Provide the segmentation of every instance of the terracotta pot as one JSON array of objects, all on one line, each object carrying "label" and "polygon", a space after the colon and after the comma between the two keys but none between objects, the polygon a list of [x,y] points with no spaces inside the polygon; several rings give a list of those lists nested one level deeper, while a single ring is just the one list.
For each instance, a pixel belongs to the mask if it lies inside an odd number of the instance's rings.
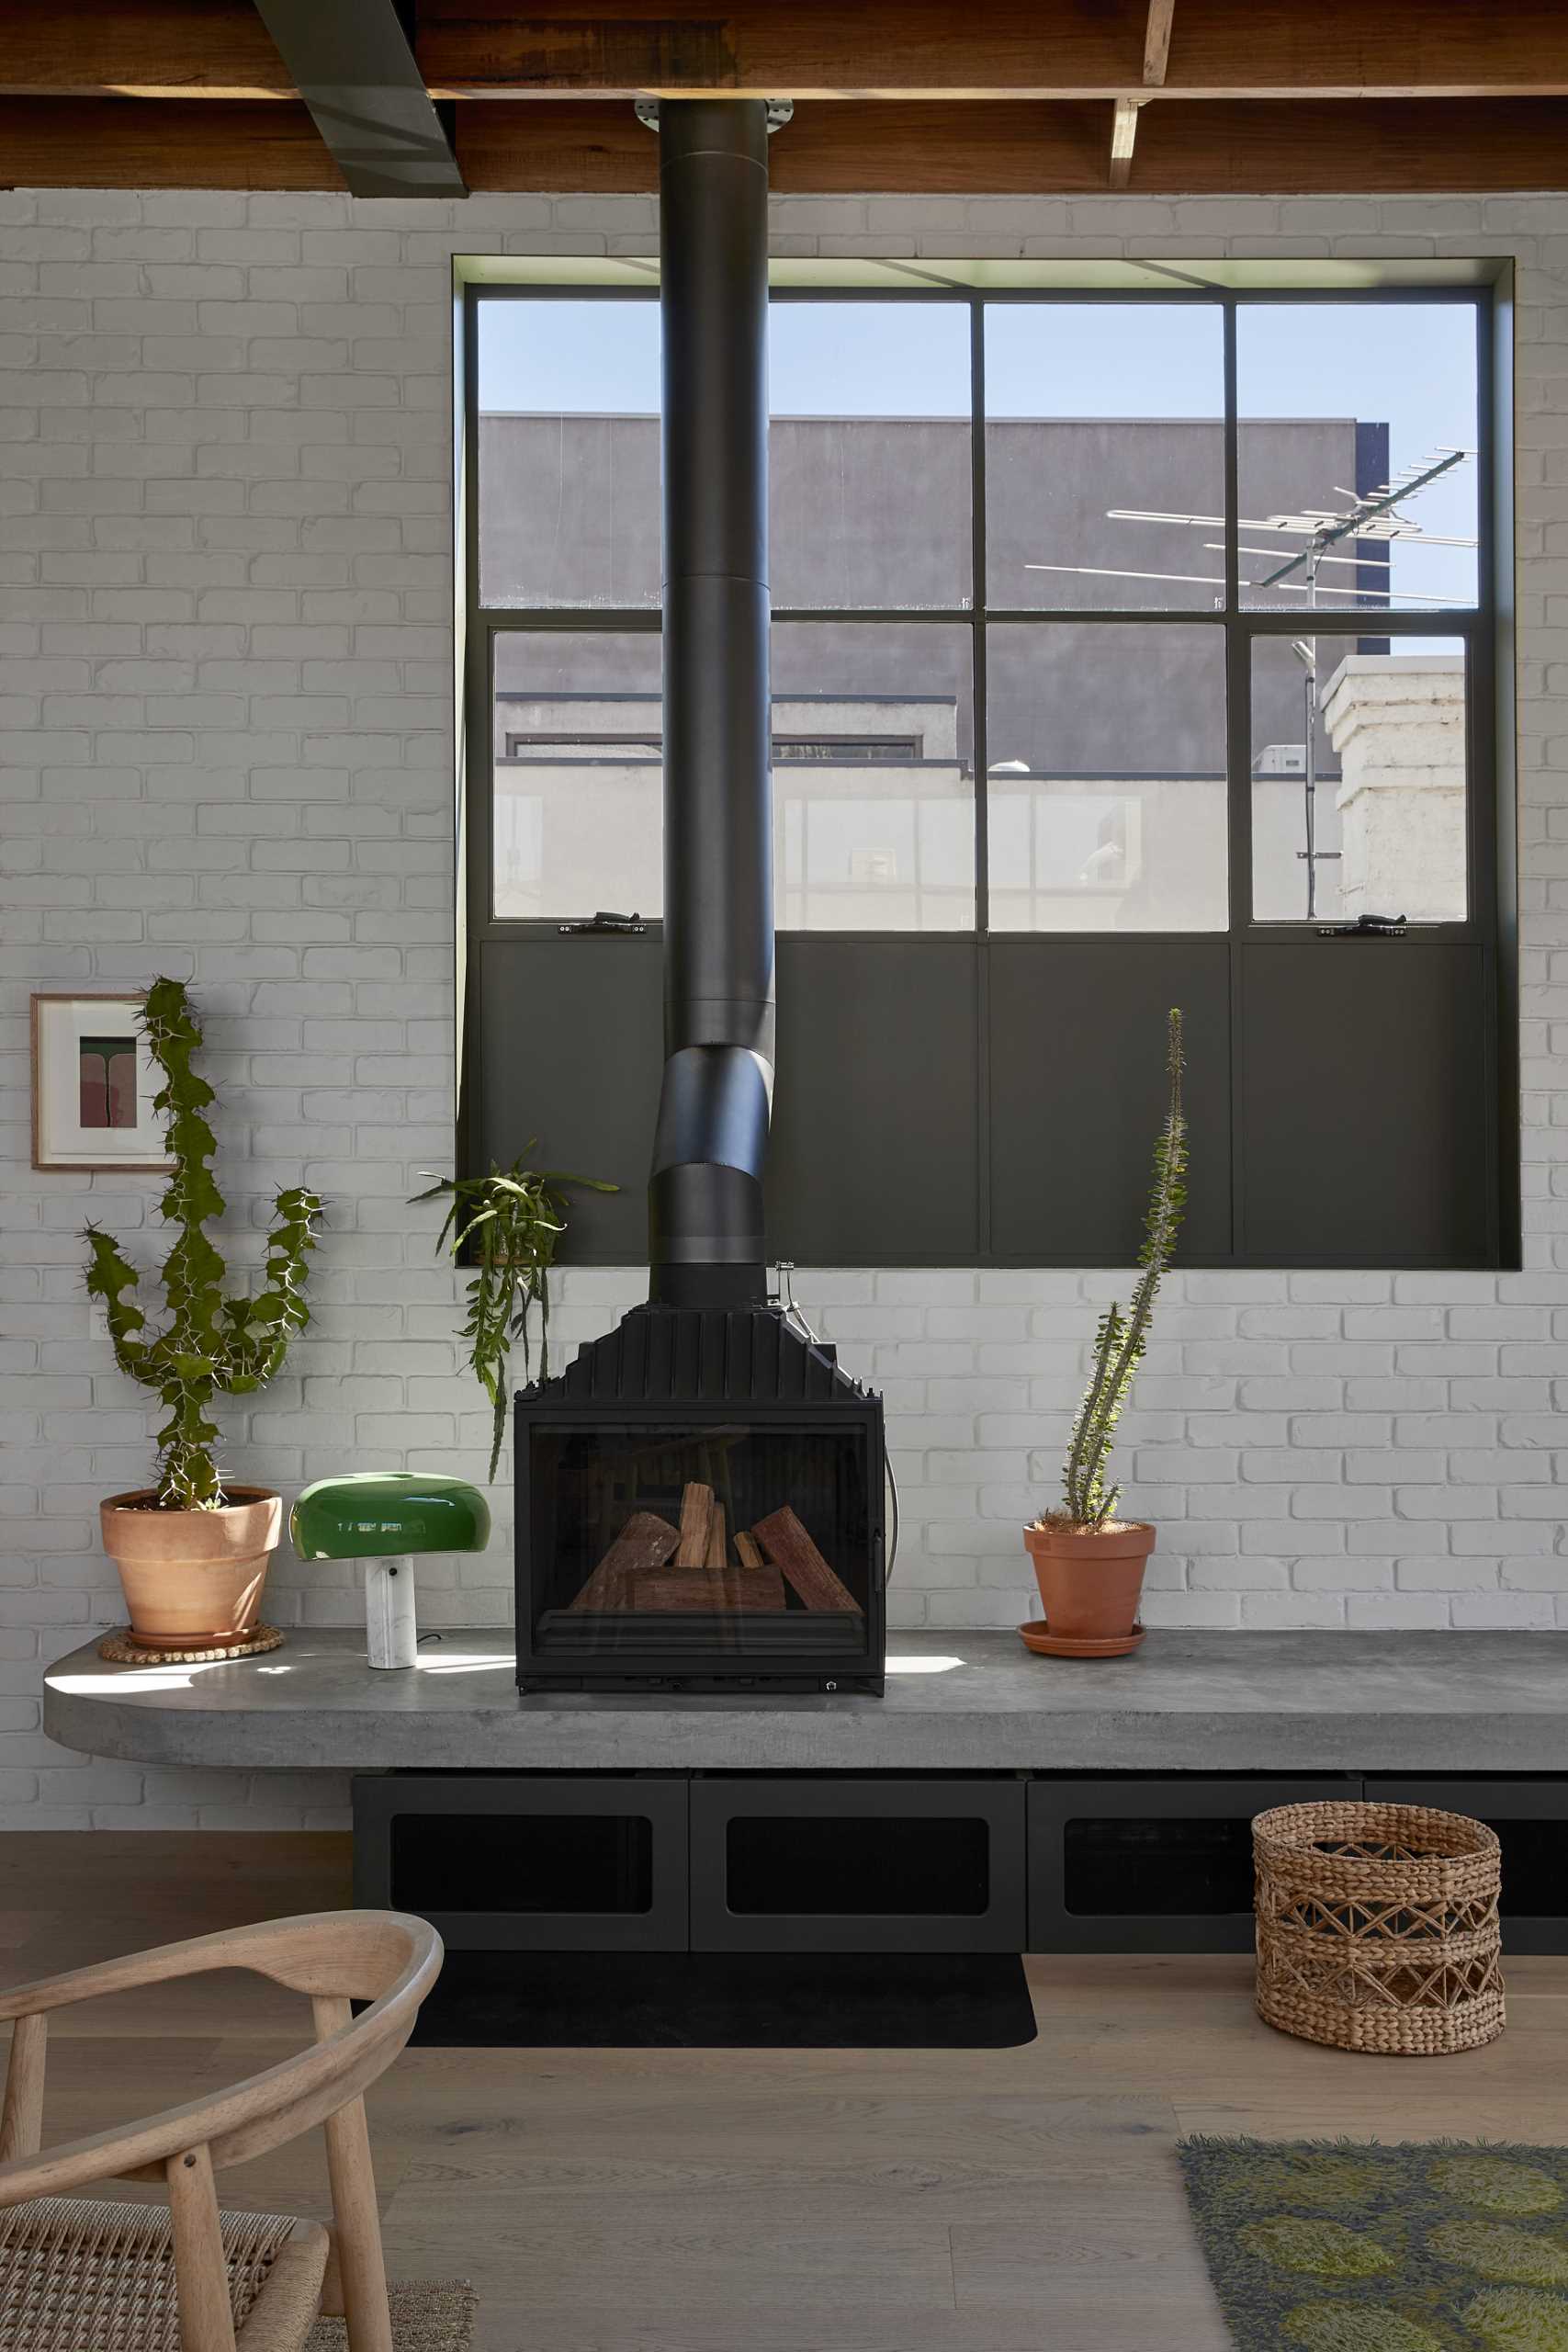
[{"label": "terracotta pot", "polygon": [[1068,1639],[1102,1640],[1130,1634],[1136,1623],[1145,1564],[1156,1539],[1152,1523],[1123,1522],[1099,1532],[1063,1526],[1025,1527],[1024,1538],[1035,1572],[1045,1619],[1051,1634]]},{"label": "terracotta pot", "polygon": [[150,1490],[110,1497],[99,1506],[103,1546],[117,1566],[126,1599],[132,1641],[149,1648],[216,1646],[242,1638],[254,1628],[269,1561],[281,1532],[281,1497],[268,1489],[229,1487],[230,1502],[215,1510],[152,1509]]}]

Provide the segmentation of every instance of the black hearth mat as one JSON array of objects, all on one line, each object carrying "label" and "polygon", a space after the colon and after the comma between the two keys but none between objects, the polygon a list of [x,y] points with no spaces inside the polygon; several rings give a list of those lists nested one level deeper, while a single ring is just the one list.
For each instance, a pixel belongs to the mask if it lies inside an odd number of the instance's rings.
[{"label": "black hearth mat", "polygon": [[1037,2028],[1021,1960],[1016,1955],[781,1955],[607,1953],[506,1954],[447,1952],[441,1977],[421,2010],[412,2041],[431,2047],[736,2048],[742,2049],[1008,2048],[1032,2041]]}]

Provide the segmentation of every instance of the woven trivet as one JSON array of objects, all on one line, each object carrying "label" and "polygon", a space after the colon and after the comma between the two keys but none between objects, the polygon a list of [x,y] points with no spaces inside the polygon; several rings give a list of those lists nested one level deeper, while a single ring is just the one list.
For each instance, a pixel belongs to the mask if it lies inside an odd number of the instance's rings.
[{"label": "woven trivet", "polygon": [[175,1647],[149,1647],[131,1641],[128,1628],[116,1628],[100,1640],[96,1653],[107,1662],[144,1665],[201,1663],[243,1659],[273,1651],[284,1645],[285,1633],[269,1625],[258,1624],[251,1635],[232,1643],[197,1646]]}]

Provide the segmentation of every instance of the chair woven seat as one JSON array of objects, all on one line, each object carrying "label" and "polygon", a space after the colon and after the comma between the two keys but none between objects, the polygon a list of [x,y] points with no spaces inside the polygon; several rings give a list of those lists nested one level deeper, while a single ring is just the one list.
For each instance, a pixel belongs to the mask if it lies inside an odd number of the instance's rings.
[{"label": "chair woven seat", "polygon": [[[0,2212],[0,2346],[6,2352],[181,2352],[172,2222],[166,2206],[45,2198]],[[297,2335],[285,2328],[276,2341],[302,2344],[315,2312],[327,2254],[327,2234],[291,2217],[223,2211],[220,2219],[231,2304],[237,2336],[273,2285],[300,2314]]]}]

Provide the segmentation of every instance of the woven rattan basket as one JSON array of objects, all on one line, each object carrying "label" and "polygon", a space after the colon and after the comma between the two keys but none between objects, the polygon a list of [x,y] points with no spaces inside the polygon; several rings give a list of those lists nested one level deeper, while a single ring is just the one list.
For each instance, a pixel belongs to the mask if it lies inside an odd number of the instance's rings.
[{"label": "woven rattan basket", "polygon": [[1500,1848],[1494,1831],[1465,1816],[1414,1805],[1327,1801],[1278,1807],[1256,1818],[1257,2006],[1265,2021],[1293,2035],[1354,2052],[1395,2055],[1444,2055],[1486,2043],[1503,2030],[1505,2016],[1499,1932]]}]

